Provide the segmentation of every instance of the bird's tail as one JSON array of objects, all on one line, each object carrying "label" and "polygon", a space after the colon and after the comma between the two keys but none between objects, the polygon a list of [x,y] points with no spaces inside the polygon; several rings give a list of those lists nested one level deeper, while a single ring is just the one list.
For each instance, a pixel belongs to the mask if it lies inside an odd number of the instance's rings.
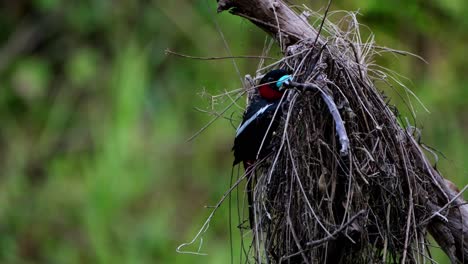
[{"label": "bird's tail", "polygon": [[246,160],[248,161],[243,161],[244,166],[246,175],[247,175],[247,191],[248,206],[249,214],[249,222],[252,230],[255,226],[254,203],[255,203],[254,194],[255,183],[254,170],[254,161]]}]

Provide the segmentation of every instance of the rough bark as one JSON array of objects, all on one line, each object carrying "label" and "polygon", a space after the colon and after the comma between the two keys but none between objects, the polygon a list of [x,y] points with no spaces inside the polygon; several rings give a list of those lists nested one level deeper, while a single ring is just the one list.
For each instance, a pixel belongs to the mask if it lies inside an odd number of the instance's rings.
[{"label": "rough bark", "polygon": [[[468,261],[468,236],[468,207],[462,197],[455,188],[434,169],[430,166],[420,147],[416,141],[413,140],[406,143],[420,150],[419,160],[413,161],[427,165],[427,175],[423,175],[435,185],[438,185],[437,193],[425,194],[414,193],[414,198],[427,203],[425,215],[430,215],[426,222],[428,230],[437,242],[449,257],[453,263],[459,262],[463,263],[466,258]],[[264,30],[278,40],[284,53],[289,46],[306,39],[318,40],[318,43],[325,43],[318,35],[318,31],[315,29],[303,18],[281,1],[267,0],[218,0],[218,13],[227,10],[231,13],[245,18]]]},{"label": "rough bark", "polygon": [[291,45],[300,40],[307,39],[315,39],[317,36],[317,31],[302,17],[297,14],[281,1],[255,0],[219,0],[217,9],[219,13],[227,10],[231,13],[243,17],[247,19],[270,34],[282,43],[282,48],[285,52],[287,46]]}]

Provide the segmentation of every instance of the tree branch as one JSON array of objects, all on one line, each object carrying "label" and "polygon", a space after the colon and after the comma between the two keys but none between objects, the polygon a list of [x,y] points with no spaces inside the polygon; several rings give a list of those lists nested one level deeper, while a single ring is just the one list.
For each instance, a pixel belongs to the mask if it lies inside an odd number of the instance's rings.
[{"label": "tree branch", "polygon": [[220,12],[228,10],[232,14],[246,18],[256,25],[264,30],[282,43],[283,52],[287,46],[294,44],[300,40],[309,39],[315,39],[317,35],[317,31],[302,17],[297,14],[281,1],[251,0],[218,0],[218,6],[217,11]]}]

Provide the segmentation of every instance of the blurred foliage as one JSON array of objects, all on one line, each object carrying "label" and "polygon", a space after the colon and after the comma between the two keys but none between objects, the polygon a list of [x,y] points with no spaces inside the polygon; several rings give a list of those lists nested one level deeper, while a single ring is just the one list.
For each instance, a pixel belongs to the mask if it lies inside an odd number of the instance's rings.
[{"label": "blurred foliage", "polygon": [[[0,2],[0,117],[2,121],[0,132],[0,263],[227,263],[230,254],[229,235],[227,224],[228,206],[222,206],[206,236],[204,250],[209,256],[180,255],[174,251],[177,245],[192,238],[209,212],[204,206],[215,204],[229,185],[232,159],[230,150],[235,130],[229,120],[220,119],[192,142],[185,141],[210,120],[210,116],[194,109],[213,110],[206,96],[241,87],[240,80],[231,60],[203,61],[191,60],[165,55],[166,48],[196,56],[260,55],[267,36],[248,22],[228,14],[216,15],[215,0],[135,1],[99,1],[18,0]],[[410,78],[405,82],[421,99],[432,113],[427,113],[413,100],[424,141],[446,155],[437,166],[448,177],[460,186],[467,184],[468,154],[467,147],[468,117],[467,110],[468,58],[465,53],[468,36],[468,2],[464,0],[413,0],[401,1],[355,0],[335,0],[332,9],[359,10],[361,22],[372,29],[379,45],[410,51],[425,58],[428,65],[411,56],[377,56],[376,61]],[[254,73],[258,61],[237,59],[235,63],[242,74]],[[385,89],[404,114],[408,113],[399,96],[390,89]],[[241,106],[228,112],[237,123],[242,112]],[[214,107],[218,111],[229,102],[221,98]],[[316,1],[311,5],[318,10],[326,5],[326,1]],[[240,238],[234,235],[235,252]]]}]

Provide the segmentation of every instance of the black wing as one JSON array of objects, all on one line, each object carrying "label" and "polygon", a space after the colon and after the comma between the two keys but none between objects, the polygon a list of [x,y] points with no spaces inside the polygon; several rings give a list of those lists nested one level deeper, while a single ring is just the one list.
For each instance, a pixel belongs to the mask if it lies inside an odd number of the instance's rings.
[{"label": "black wing", "polygon": [[263,141],[264,140],[260,157],[264,155],[270,148],[270,142],[272,133],[278,126],[277,118],[279,114],[278,112],[273,122],[272,122],[275,112],[280,102],[268,102],[264,100],[258,100],[250,104],[244,114],[243,120],[237,130],[233,148],[235,160],[234,161],[234,165],[238,164],[241,161],[254,161],[256,158]]}]

